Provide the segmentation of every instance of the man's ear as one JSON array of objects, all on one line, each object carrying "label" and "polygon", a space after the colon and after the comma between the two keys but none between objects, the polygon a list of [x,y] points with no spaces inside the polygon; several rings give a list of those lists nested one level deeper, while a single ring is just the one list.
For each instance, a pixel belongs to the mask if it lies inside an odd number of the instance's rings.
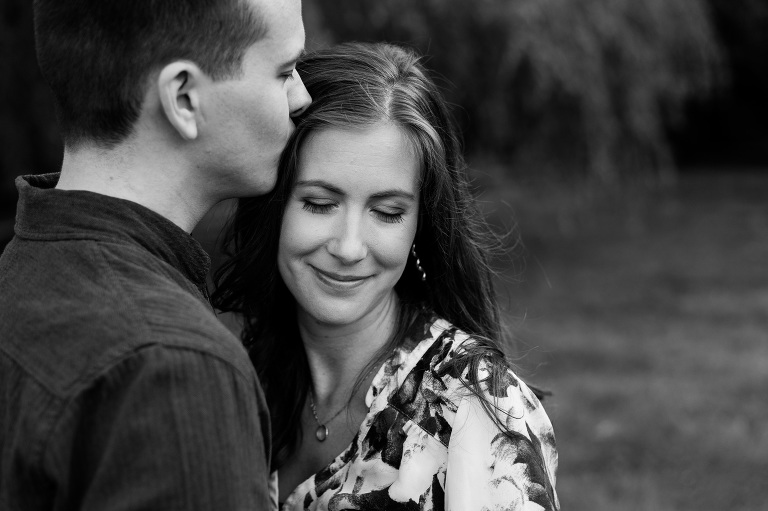
[{"label": "man's ear", "polygon": [[175,61],[163,67],[157,78],[158,90],[163,112],[170,123],[185,140],[192,140],[198,137],[198,124],[201,115],[200,104],[200,87],[205,76],[201,69],[192,62],[184,61]]}]

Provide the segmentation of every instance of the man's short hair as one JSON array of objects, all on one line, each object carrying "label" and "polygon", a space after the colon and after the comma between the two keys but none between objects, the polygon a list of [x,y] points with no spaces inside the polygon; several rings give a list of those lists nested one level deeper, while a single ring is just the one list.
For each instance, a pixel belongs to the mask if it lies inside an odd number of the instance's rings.
[{"label": "man's short hair", "polygon": [[239,73],[246,50],[265,35],[267,27],[258,10],[248,0],[34,0],[37,57],[41,71],[54,93],[62,136],[67,147],[73,148],[87,142],[108,148],[115,146],[130,135],[140,114],[150,74],[177,59],[191,60],[214,79],[233,78]]}]

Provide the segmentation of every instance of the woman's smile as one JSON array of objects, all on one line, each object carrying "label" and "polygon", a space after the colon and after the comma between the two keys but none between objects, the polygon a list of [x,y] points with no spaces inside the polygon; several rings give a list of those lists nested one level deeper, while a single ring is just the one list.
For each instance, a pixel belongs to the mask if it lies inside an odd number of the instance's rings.
[{"label": "woman's smile", "polygon": [[328,288],[333,291],[340,292],[347,292],[359,288],[369,280],[374,275],[341,274],[329,271],[325,271],[310,264],[309,265],[313,270],[318,280]]}]

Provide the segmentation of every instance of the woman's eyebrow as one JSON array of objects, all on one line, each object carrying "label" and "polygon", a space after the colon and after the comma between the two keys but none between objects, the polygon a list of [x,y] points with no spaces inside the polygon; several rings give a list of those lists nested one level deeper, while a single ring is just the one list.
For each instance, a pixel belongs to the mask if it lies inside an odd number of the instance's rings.
[{"label": "woman's eyebrow", "polygon": [[415,195],[404,190],[400,189],[391,189],[372,194],[370,198],[385,198],[398,197],[407,199],[413,201],[415,200]]},{"label": "woman's eyebrow", "polygon": [[298,187],[309,186],[313,186],[323,188],[331,192],[336,194],[343,195],[344,193],[341,189],[325,181],[321,180],[304,180],[296,182],[295,186]]},{"label": "woman's eyebrow", "polygon": [[[399,188],[394,188],[374,193],[370,196],[372,199],[391,198],[397,197],[412,201],[417,200],[414,194]],[[295,183],[295,187],[319,187],[327,190],[332,193],[340,195],[345,195],[344,191],[336,186],[326,181],[320,180],[302,180]]]}]

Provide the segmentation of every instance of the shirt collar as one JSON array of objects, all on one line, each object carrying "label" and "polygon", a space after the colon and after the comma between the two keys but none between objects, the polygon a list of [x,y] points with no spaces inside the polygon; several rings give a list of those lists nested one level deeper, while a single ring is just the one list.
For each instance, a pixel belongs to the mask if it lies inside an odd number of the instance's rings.
[{"label": "shirt collar", "polygon": [[54,189],[60,174],[51,174],[20,176],[15,181],[19,194],[15,231],[17,237],[36,240],[64,240],[87,239],[99,241],[127,242],[141,246],[158,258],[172,265],[197,286],[202,286],[210,266],[210,259],[199,243],[189,234],[166,218],[137,203],[92,192]]}]

